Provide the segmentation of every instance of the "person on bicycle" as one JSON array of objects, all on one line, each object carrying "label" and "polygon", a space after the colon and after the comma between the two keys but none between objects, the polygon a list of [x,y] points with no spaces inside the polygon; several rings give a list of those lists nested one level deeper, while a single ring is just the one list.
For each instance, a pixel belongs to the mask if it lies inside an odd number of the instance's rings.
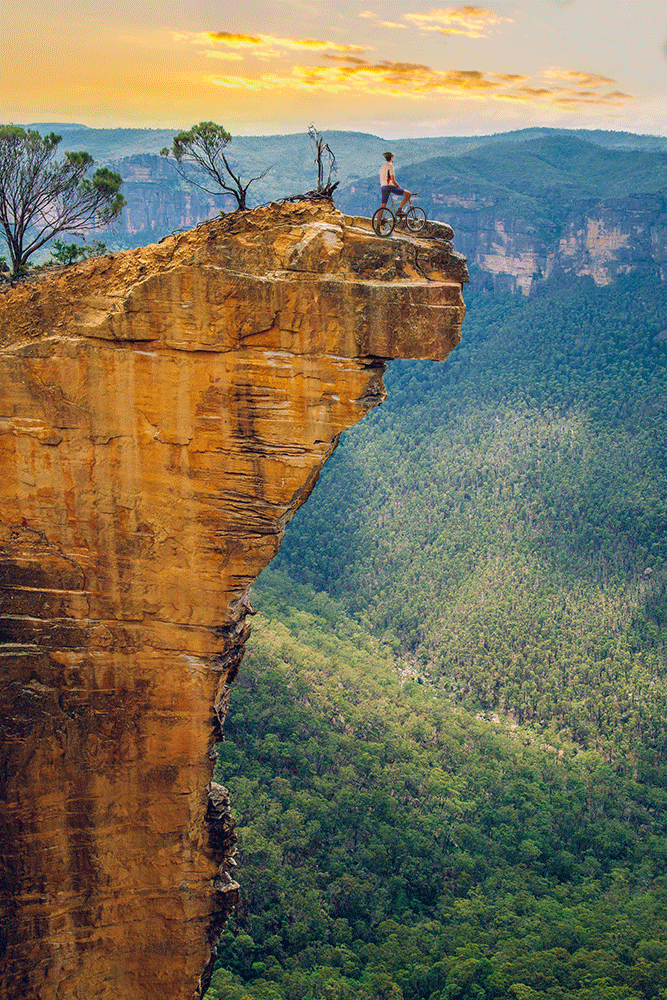
[{"label": "person on bicycle", "polygon": [[380,177],[382,198],[381,203],[382,207],[386,207],[388,199],[390,194],[402,195],[403,197],[397,212],[398,217],[404,215],[403,209],[405,205],[409,200],[412,194],[411,192],[397,185],[393,164],[394,154],[390,152],[384,152],[384,156],[385,162],[380,169]]}]

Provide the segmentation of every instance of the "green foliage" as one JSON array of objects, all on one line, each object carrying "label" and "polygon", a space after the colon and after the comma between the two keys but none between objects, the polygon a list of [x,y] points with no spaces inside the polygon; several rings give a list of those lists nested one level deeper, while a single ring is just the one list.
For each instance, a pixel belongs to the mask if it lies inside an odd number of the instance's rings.
[{"label": "green foliage", "polygon": [[309,998],[424,1000],[431,998],[593,1000],[593,991],[607,998],[654,998],[667,987],[667,921],[667,799],[665,791],[613,772],[596,751],[583,751],[552,727],[545,735],[504,722],[491,723],[455,707],[442,686],[395,664],[391,653],[329,596],[292,583],[286,573],[266,571],[256,590],[257,617],[228,717],[226,742],[219,744],[218,778],[231,786],[238,826],[243,893],[241,905],[219,945],[217,966],[206,1000],[305,1000]]},{"label": "green foliage", "polygon": [[463,341],[446,364],[395,362],[387,375],[388,401],[347,434],[323,472],[312,501],[297,513],[273,565],[341,599],[356,618],[430,676],[441,678],[454,698],[472,710],[509,712],[516,720],[546,727],[555,722],[584,747],[600,751],[607,761],[641,774],[667,773],[667,696],[665,692],[667,626],[667,343],[658,336],[667,325],[667,287],[626,277],[607,289],[583,281],[565,293],[549,292],[535,299],[469,293]]},{"label": "green foliage", "polygon": [[[174,136],[171,147],[166,147],[161,150],[161,156],[168,158],[171,154],[175,162],[175,168],[182,177],[209,193],[217,194],[224,193],[230,194],[236,201],[238,209],[245,210],[248,189],[253,182],[264,176],[269,168],[259,175],[246,182],[242,181],[240,174],[236,173],[225,151],[233,137],[221,126],[211,122],[202,122],[187,131],[183,131]],[[198,177],[214,185],[214,190],[199,182]],[[194,168],[194,173],[187,169],[188,165]]]},{"label": "green foliage", "polygon": [[79,232],[109,223],[119,215],[126,201],[120,193],[121,176],[105,167],[98,169],[91,178],[86,176],[94,160],[88,152],[66,152],[61,162],[53,161],[62,138],[53,132],[43,137],[37,132],[13,126],[0,126],[0,221],[12,264],[12,277],[20,276],[30,257],[60,232]]},{"label": "green foliage", "polygon": [[68,266],[85,257],[86,251],[85,247],[74,243],[66,244],[59,239],[55,239],[52,245],[51,254],[54,262],[59,265]]},{"label": "green foliage", "polygon": [[51,249],[51,257],[53,262],[58,265],[65,266],[69,266],[78,261],[92,257],[104,256],[107,252],[106,244],[102,241],[96,240],[89,244],[81,245],[73,243],[67,244],[59,239],[55,239],[52,244]]}]

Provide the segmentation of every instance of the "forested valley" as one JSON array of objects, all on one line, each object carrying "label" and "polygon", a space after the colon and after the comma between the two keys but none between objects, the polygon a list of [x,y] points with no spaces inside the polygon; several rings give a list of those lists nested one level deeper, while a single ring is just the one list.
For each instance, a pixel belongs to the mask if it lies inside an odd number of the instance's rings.
[{"label": "forested valley", "polygon": [[217,779],[229,786],[238,823],[242,902],[222,939],[207,1000],[540,1000],[667,1000],[667,285],[632,275],[603,288],[584,278],[559,288],[546,282],[531,298],[477,290],[473,272],[463,341],[446,363],[393,362],[385,377],[389,399],[343,437],[308,503],[294,517],[280,552],[252,592],[257,614],[218,753]]}]

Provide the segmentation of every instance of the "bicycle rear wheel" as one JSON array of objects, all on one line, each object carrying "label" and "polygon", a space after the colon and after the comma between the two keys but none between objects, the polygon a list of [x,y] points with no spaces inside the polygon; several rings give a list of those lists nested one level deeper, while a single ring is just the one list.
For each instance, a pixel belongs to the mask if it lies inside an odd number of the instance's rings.
[{"label": "bicycle rear wheel", "polygon": [[426,215],[423,209],[419,207],[410,207],[406,215],[406,225],[408,230],[414,233],[421,231],[424,227],[426,222]]},{"label": "bicycle rear wheel", "polygon": [[393,232],[396,220],[392,211],[386,207],[381,207],[374,212],[372,219],[372,226],[377,235],[383,237],[387,237]]}]

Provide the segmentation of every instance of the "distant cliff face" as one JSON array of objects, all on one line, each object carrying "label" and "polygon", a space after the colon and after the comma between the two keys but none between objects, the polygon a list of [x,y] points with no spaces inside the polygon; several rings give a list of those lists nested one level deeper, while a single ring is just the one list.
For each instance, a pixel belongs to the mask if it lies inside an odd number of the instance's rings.
[{"label": "distant cliff face", "polygon": [[123,237],[132,245],[138,236],[144,243],[175,231],[192,228],[202,221],[218,217],[221,211],[230,212],[236,207],[232,197],[218,197],[180,179],[168,161],[157,156],[145,154],[125,158],[115,165],[123,178],[123,193],[127,203],[118,222],[114,224],[113,232],[119,228]]},{"label": "distant cliff face", "polygon": [[382,400],[384,358],[445,358],[460,340],[466,262],[445,242],[377,237],[324,202],[305,202],[237,214],[153,246],[94,260],[1,296],[0,479],[0,603],[2,610],[2,827],[4,854],[1,990],[6,997],[47,1000],[191,998],[238,888],[233,875],[234,834],[227,792],[211,782],[214,751],[248,632],[249,586],[277,550],[286,524],[309,494],[340,433]]},{"label": "distant cliff face", "polygon": [[491,194],[472,187],[454,192],[447,190],[434,194],[432,217],[444,219],[456,229],[458,246],[467,254],[469,263],[479,268],[495,290],[529,294],[540,281],[550,278],[566,280],[576,277],[591,276],[597,285],[610,285],[620,274],[633,272],[667,281],[667,198],[659,194],[636,195],[622,198],[577,200],[565,217],[538,226],[518,210],[510,211]]}]

